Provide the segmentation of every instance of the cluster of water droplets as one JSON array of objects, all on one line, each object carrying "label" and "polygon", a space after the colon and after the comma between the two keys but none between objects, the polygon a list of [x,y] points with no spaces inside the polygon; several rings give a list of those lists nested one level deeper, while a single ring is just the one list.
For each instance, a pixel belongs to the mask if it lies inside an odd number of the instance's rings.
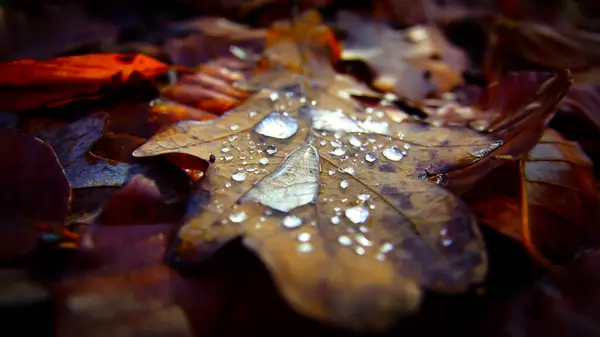
[{"label": "cluster of water droplets", "polygon": [[[389,135],[388,123],[383,112],[369,108],[366,112],[368,117],[359,120],[353,115],[348,116],[343,111],[323,111],[314,113],[312,122],[317,136],[312,144],[336,159],[341,164],[337,170],[328,170],[327,175],[347,174],[347,177],[339,182],[339,189],[346,190],[352,184],[357,183],[353,178],[362,165],[369,165],[381,160],[396,162],[407,156],[412,145],[404,143],[399,147],[381,144],[373,134]],[[309,198],[287,204],[270,196],[272,188],[261,190],[260,183],[254,182],[255,186],[245,196],[269,207],[267,213],[259,218],[256,228],[260,227],[262,222],[276,210],[286,212],[280,218],[280,226],[294,234],[297,244],[297,252],[302,253],[311,253],[313,247],[311,231],[303,230],[303,226],[313,226],[324,225],[337,227],[337,242],[342,249],[350,249],[358,256],[374,255],[377,260],[384,261],[387,254],[393,250],[393,245],[389,242],[373,241],[370,228],[374,221],[372,213],[376,208],[376,204],[369,193],[361,192],[353,197],[342,197],[339,201],[341,207],[333,207],[333,213],[328,224],[319,224],[288,212],[311,201]],[[228,162],[234,159],[242,164],[231,176],[231,181],[225,184],[225,189],[245,181],[253,174],[268,174],[266,167],[270,162],[269,158],[277,154],[279,150],[275,145],[269,144],[268,139],[281,140],[289,139],[297,133],[299,126],[296,116],[287,111],[290,106],[316,107],[317,103],[287,92],[274,92],[268,97],[272,102],[272,110],[253,127],[253,132],[266,137],[267,141],[256,143],[252,141],[251,133],[230,136],[223,143],[219,160]],[[235,207],[228,217],[229,222],[240,224],[248,220],[248,215],[243,211],[236,211]],[[274,176],[284,176],[284,162],[276,170],[272,169],[271,176],[262,179],[267,186]],[[243,152],[237,147],[247,143],[250,148],[246,150],[250,155],[241,155],[236,160],[234,152]],[[307,183],[306,191],[298,191],[299,195],[306,192],[314,193],[316,201],[318,191],[317,187],[309,191],[311,184]],[[317,168],[316,181],[318,182],[319,159],[315,149],[314,163],[309,164]],[[313,146],[307,144],[298,155],[308,155],[307,148]],[[249,119],[256,118],[257,112],[251,110],[248,114]],[[228,127],[232,131],[238,131],[241,127],[235,124]],[[247,161],[258,162],[258,166],[248,165]],[[401,140],[404,135],[397,135]],[[333,139],[329,135],[332,131]],[[294,151],[288,157],[293,156]]]}]

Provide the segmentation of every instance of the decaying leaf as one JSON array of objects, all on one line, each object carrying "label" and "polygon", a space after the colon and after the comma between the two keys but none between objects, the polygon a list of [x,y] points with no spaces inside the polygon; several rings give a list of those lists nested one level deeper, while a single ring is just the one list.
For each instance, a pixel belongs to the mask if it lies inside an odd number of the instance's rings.
[{"label": "decaying leaf", "polygon": [[121,86],[136,80],[152,78],[165,73],[168,69],[168,65],[143,55],[100,54],[79,56],[61,57],[43,61],[24,59],[0,64],[1,79],[0,84],[3,88],[0,98],[0,108],[15,112],[46,106],[59,106],[77,100],[98,98],[102,89],[109,89],[113,86]]},{"label": "decaying leaf", "polygon": [[593,172],[593,165],[576,143],[567,141],[554,131],[547,130],[538,145],[534,147],[524,161],[503,167],[504,172],[497,172],[491,175],[467,199],[482,222],[511,237],[522,242],[539,262],[548,267],[557,264],[566,264],[572,260],[580,250],[597,245],[600,241],[600,227],[598,227],[598,192]]},{"label": "decaying leaf", "polygon": [[[383,111],[364,110],[350,95],[358,85],[334,75],[326,84],[316,82],[306,98],[302,90],[304,79],[282,69],[258,74],[252,81],[265,89],[215,121],[184,121],[168,126],[133,153],[138,157],[183,153],[214,161],[201,181],[179,236],[176,260],[184,264],[204,259],[233,239],[241,236],[245,245],[257,253],[269,268],[281,293],[297,310],[324,321],[359,330],[379,330],[387,328],[401,315],[413,312],[418,307],[424,289],[447,293],[459,292],[484,278],[486,267],[485,250],[473,216],[466,205],[447,190],[425,179],[434,180],[461,192],[502,161],[487,160],[490,154],[521,154],[531,141],[525,133],[542,128],[569,86],[570,78],[567,72],[545,81],[539,77],[538,90],[517,106],[510,106],[511,112],[492,111],[485,134],[466,128],[437,127],[415,122],[397,123]],[[504,107],[499,101],[490,107]]]},{"label": "decaying leaf", "polygon": [[44,226],[54,229],[58,229],[62,227],[66,219],[71,195],[68,182],[55,154],[50,146],[33,137],[24,134],[14,129],[0,128],[1,155],[5,162],[1,167],[0,178],[0,215],[1,219],[0,232],[0,260],[9,260],[29,252],[35,247],[38,237],[37,226]]},{"label": "decaying leaf", "polygon": [[449,91],[455,86],[462,83],[462,72],[467,68],[467,58],[463,51],[451,45],[437,28],[428,26],[415,26],[403,31],[394,30],[385,24],[369,20],[348,12],[341,12],[338,17],[337,25],[346,31],[348,35],[343,47],[342,59],[361,59],[374,68],[378,78],[374,81],[374,86],[384,91],[390,91],[411,99],[420,99],[432,92],[440,93]]}]

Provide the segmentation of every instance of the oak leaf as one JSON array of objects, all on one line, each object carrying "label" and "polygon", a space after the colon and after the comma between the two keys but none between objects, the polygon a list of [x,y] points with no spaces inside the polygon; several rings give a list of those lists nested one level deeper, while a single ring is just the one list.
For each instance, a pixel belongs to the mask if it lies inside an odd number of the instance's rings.
[{"label": "oak leaf", "polygon": [[596,246],[600,241],[600,229],[598,225],[598,191],[593,172],[593,164],[576,143],[565,140],[556,132],[549,129],[538,143],[521,162],[516,162],[502,168],[503,172],[497,172],[491,175],[482,182],[480,187],[473,190],[467,199],[482,222],[518,241],[522,242],[535,259],[545,267],[555,269],[557,265],[566,265],[583,249]]},{"label": "oak leaf", "polygon": [[427,180],[434,180],[456,191],[464,191],[491,169],[503,163],[489,158],[490,154],[519,155],[530,148],[530,131],[542,128],[569,86],[568,71],[546,81],[539,77],[538,89],[518,106],[510,106],[514,113],[501,113],[482,134],[468,128],[439,128],[416,122],[397,123],[384,112],[362,109],[359,103],[350,98],[351,88],[359,87],[334,76],[326,86],[315,82],[311,98],[303,97],[300,76],[283,70],[257,74],[252,81],[270,89],[261,91],[216,121],[183,121],[165,128],[133,153],[138,157],[182,153],[215,160],[200,183],[179,236],[180,240],[174,259],[183,265],[205,259],[228,242],[238,237],[263,260],[270,270],[280,291],[296,310],[321,320],[358,330],[379,330],[388,328],[399,316],[416,311],[424,289],[445,293],[460,292],[485,278],[486,254],[474,217],[463,202],[447,190]]}]

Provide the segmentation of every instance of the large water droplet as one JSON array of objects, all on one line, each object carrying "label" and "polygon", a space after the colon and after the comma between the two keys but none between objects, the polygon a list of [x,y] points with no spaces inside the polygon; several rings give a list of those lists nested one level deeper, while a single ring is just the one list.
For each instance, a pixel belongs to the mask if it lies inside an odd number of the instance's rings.
[{"label": "large water droplet", "polygon": [[361,223],[363,223],[368,219],[369,215],[369,210],[360,204],[359,206],[351,207],[346,209],[345,212],[345,216],[352,222],[356,224]]},{"label": "large water droplet", "polygon": [[269,163],[269,159],[265,157],[259,159],[259,163],[262,165],[267,165]]},{"label": "large water droplet", "polygon": [[254,131],[262,135],[273,138],[280,139],[287,139],[293,136],[297,132],[298,128],[298,123],[296,119],[288,115],[286,115],[280,112],[272,112],[263,119],[254,127]]},{"label": "large water droplet", "polygon": [[231,131],[235,131],[239,129],[240,128],[239,125],[235,124],[233,124],[229,126],[229,128]]},{"label": "large water droplet", "polygon": [[365,154],[365,161],[371,163],[375,162],[376,161],[376,157],[372,153],[369,153]]},{"label": "large water droplet", "polygon": [[247,220],[248,216],[247,215],[244,211],[240,211],[242,212],[234,213],[230,214],[229,219],[231,221],[234,223],[240,223],[246,220]]},{"label": "large water droplet", "polygon": [[230,151],[230,148],[228,147],[223,147],[222,149],[221,147],[221,152],[226,153]]},{"label": "large water droplet", "polygon": [[313,146],[305,145],[297,148],[289,154],[276,170],[256,184],[245,196],[243,200],[252,200],[280,211],[287,212],[297,207],[310,203],[317,199],[319,180],[319,156],[317,151]]},{"label": "large water droplet", "polygon": [[349,185],[349,184],[347,180],[344,180],[340,182],[340,186],[342,189],[346,189]]},{"label": "large water droplet", "polygon": [[403,155],[400,150],[393,146],[392,147],[384,149],[383,152],[383,156],[388,159],[392,161],[398,161],[402,159],[403,157]]},{"label": "large water droplet", "polygon": [[291,229],[296,228],[302,225],[302,221],[303,222],[301,218],[294,215],[289,215],[284,217],[282,221],[282,225],[286,228]]},{"label": "large water droplet", "polygon": [[329,153],[335,156],[342,156],[346,154],[346,151],[342,148],[335,148],[334,150]]},{"label": "large water droplet", "polygon": [[342,245],[343,246],[348,246],[352,245],[353,242],[351,238],[347,236],[343,235],[338,237],[338,243]]},{"label": "large water droplet", "polygon": [[277,149],[274,145],[270,145],[264,150],[270,155],[275,155],[273,154],[277,153]]},{"label": "large water droplet", "polygon": [[239,172],[232,175],[232,179],[235,181],[240,182],[244,181],[246,178],[246,173],[242,172]]},{"label": "large water droplet", "polygon": [[356,247],[355,250],[356,254],[361,255],[361,256],[365,254],[366,252],[366,250],[362,247]]},{"label": "large water droplet", "polygon": [[334,216],[330,219],[332,224],[336,225],[340,223],[341,220],[339,216],[335,215],[337,216]]}]

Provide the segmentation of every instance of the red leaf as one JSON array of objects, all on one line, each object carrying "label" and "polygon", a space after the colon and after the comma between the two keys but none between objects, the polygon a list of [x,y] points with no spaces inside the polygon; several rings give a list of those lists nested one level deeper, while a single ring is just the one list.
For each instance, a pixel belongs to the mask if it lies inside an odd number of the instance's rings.
[{"label": "red leaf", "polygon": [[80,99],[89,99],[99,97],[99,91],[110,84],[123,84],[135,78],[134,74],[145,79],[157,76],[167,71],[168,65],[143,55],[105,54],[94,54],[81,56],[61,57],[43,61],[24,59],[0,64],[0,86],[5,88],[0,95],[0,109],[4,109],[18,112],[44,106],[56,106]]}]

